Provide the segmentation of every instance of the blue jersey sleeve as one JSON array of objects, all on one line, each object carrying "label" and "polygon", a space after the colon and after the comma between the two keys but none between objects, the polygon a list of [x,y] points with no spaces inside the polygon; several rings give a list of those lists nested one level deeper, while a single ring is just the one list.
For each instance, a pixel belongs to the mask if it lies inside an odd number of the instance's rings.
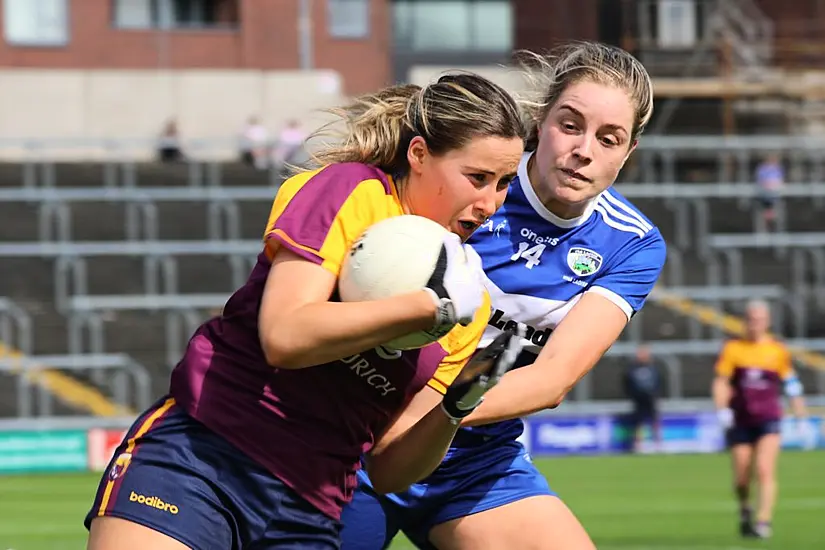
[{"label": "blue jersey sleeve", "polygon": [[666,261],[666,243],[657,228],[645,234],[641,239],[635,239],[622,250],[613,261],[613,265],[596,279],[587,292],[597,293],[611,300],[625,312],[629,319],[642,308],[648,296],[654,287]]}]

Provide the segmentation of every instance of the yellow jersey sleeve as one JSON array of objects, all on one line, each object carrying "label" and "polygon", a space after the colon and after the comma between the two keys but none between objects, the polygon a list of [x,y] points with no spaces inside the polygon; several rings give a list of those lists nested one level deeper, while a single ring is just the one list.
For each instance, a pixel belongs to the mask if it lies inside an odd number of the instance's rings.
[{"label": "yellow jersey sleeve", "polygon": [[435,374],[428,382],[428,386],[443,394],[459,374],[464,366],[478,347],[490,317],[491,313],[491,300],[489,295],[485,290],[483,306],[477,311],[473,320],[468,326],[456,326],[445,336],[439,342],[447,354],[441,362]]},{"label": "yellow jersey sleeve", "polygon": [[273,203],[264,237],[267,253],[271,260],[281,246],[307,260],[318,264],[337,276],[349,248],[365,229],[377,222],[403,213],[390,178],[379,169],[359,163],[343,163],[329,165],[321,169],[296,175],[284,182]]},{"label": "yellow jersey sleeve", "polygon": [[728,341],[723,347],[717,360],[715,367],[715,372],[717,376],[729,378],[732,376],[736,366],[735,361],[735,351],[736,343],[732,341]]},{"label": "yellow jersey sleeve", "polygon": [[790,351],[785,344],[781,342],[777,342],[777,346],[779,349],[781,359],[778,365],[777,371],[780,378],[784,380],[795,377],[796,374],[793,368],[793,360]]}]

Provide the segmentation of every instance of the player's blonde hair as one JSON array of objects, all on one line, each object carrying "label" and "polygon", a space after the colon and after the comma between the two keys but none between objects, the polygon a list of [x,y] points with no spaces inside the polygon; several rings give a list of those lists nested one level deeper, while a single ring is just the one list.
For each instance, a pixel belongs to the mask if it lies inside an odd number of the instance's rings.
[{"label": "player's blonde hair", "polygon": [[334,143],[313,153],[314,160],[320,164],[355,162],[373,165],[395,175],[404,176],[408,170],[407,150],[412,139],[416,136],[423,137],[431,153],[438,155],[461,148],[477,137],[526,138],[526,131],[517,102],[506,90],[483,77],[472,73],[463,72],[443,75],[438,80],[423,87],[412,85],[398,85],[355,98],[349,105],[330,110],[337,120],[327,125],[312,137],[323,135],[337,138]]},{"label": "player's blonde hair", "polygon": [[528,128],[527,150],[535,150],[539,136],[538,128],[559,98],[570,85],[583,81],[589,81],[618,88],[627,92],[634,109],[634,120],[630,143],[634,142],[644,130],[653,113],[653,86],[648,72],[638,60],[625,50],[598,42],[578,41],[569,43],[551,51],[548,55],[541,55],[530,52],[519,52],[520,63],[536,97],[525,95],[522,101],[522,108],[526,115]]}]

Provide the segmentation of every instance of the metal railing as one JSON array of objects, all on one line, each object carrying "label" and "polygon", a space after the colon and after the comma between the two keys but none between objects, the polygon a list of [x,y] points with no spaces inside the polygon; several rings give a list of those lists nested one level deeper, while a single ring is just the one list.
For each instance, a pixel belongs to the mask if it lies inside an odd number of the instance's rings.
[{"label": "metal railing", "polygon": [[[720,234],[708,236],[708,246],[711,252],[706,258],[706,278],[710,285],[744,285],[744,250],[764,250],[773,251],[779,258],[783,258],[790,252],[790,288],[796,294],[815,297],[819,308],[825,308],[825,232],[807,233],[788,233]],[[813,275],[813,282],[808,284],[809,273]]]},{"label": "metal railing", "polygon": [[6,354],[12,353],[31,354],[33,345],[32,322],[31,317],[29,313],[9,298],[0,297],[0,344],[4,344]]},{"label": "metal railing", "polygon": [[19,417],[44,416],[51,416],[53,412],[54,395],[43,381],[42,376],[45,371],[49,370],[91,373],[105,371],[114,373],[110,381],[111,388],[115,402],[124,407],[134,406],[138,411],[147,408],[152,402],[150,383],[150,377],[146,369],[129,356],[122,354],[74,354],[70,355],[55,355],[0,357],[0,371],[4,371],[17,375],[17,411]]},{"label": "metal railing", "polygon": [[[725,339],[713,339],[711,340],[654,340],[646,343],[653,357],[662,362],[668,372],[667,381],[667,397],[680,399],[684,397],[683,387],[684,359],[694,357],[716,357],[724,345]],[[617,342],[604,355],[608,358],[633,358],[637,352],[638,344],[633,342]],[[825,338],[819,339],[790,339],[785,342],[788,346],[818,352],[825,352]],[[578,400],[587,400],[592,392],[592,375],[588,375],[580,381],[574,389],[574,397]],[[825,376],[820,372],[817,378],[817,387],[815,391],[821,394],[825,393]]]},{"label": "metal railing", "polygon": [[69,296],[88,294],[88,281],[87,259],[94,257],[124,257],[141,258],[143,262],[143,280],[144,290],[147,294],[178,293],[178,283],[177,257],[185,256],[213,256],[226,258],[230,265],[233,288],[238,288],[246,281],[250,272],[263,248],[262,240],[220,240],[216,241],[112,241],[90,242],[0,243],[0,258],[39,258],[54,259],[55,303],[58,311],[66,311]]},{"label": "metal railing", "polygon": [[211,240],[238,240],[241,233],[241,215],[238,203],[244,201],[272,201],[277,191],[277,186],[212,187],[203,189],[187,186],[174,187],[118,187],[102,189],[98,187],[70,188],[20,188],[0,189],[0,202],[19,202],[34,203],[38,205],[38,236],[41,241],[57,241],[64,242],[72,240],[71,219],[71,205],[77,203],[121,203],[125,206],[124,227],[126,240],[155,240],[159,239],[158,203],[169,202],[183,202],[204,203],[208,204],[206,222],[207,238]]},{"label": "metal railing", "polygon": [[129,311],[162,312],[164,315],[167,365],[172,366],[177,363],[183,354],[186,343],[204,319],[203,311],[221,309],[229,298],[231,293],[216,293],[212,294],[169,294],[82,296],[71,297],[68,302],[69,326],[69,348],[72,353],[105,353],[105,339],[103,313],[114,311]]}]

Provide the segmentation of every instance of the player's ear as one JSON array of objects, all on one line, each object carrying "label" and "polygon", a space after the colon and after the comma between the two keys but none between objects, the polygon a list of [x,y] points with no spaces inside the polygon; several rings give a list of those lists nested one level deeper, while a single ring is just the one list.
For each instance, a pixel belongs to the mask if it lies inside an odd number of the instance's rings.
[{"label": "player's ear", "polygon": [[412,173],[421,173],[424,164],[429,152],[426,142],[422,136],[415,136],[410,142],[407,153],[407,159]]},{"label": "player's ear", "polygon": [[630,156],[636,148],[638,144],[638,140],[636,138],[631,144],[626,155],[625,156],[622,162],[622,166],[625,166],[624,165]]}]

